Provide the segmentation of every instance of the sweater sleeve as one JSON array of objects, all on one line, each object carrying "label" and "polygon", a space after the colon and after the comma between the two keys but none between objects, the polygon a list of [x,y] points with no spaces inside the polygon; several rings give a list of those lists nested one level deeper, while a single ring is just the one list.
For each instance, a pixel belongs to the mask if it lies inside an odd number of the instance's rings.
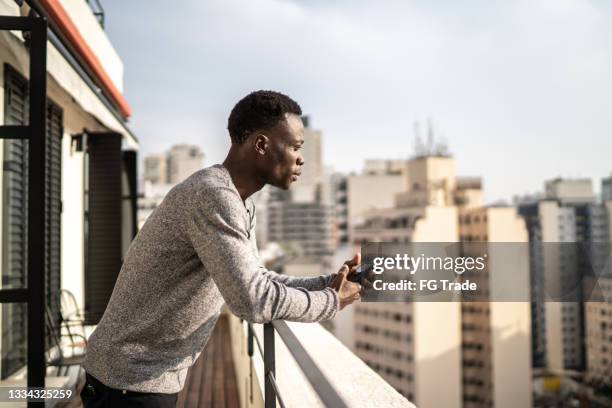
[{"label": "sweater sleeve", "polygon": [[338,274],[322,275],[314,277],[299,277],[280,274],[274,271],[268,270],[261,264],[260,270],[271,279],[282,283],[289,287],[296,288],[303,288],[312,291],[322,290],[329,286],[333,279]]},{"label": "sweater sleeve", "polygon": [[[256,255],[260,271],[271,279],[282,283],[289,287],[298,288],[303,288],[312,291],[322,290],[329,286],[333,279],[338,274],[336,273],[311,277],[299,277],[280,274],[265,267],[260,259],[256,239],[256,218],[253,214],[253,221],[250,227],[250,243],[252,250]],[[252,206],[251,210],[254,214],[255,210]]]},{"label": "sweater sleeve", "polygon": [[251,322],[262,323],[278,319],[305,322],[313,322],[331,319],[335,316],[339,306],[339,300],[336,292],[331,288],[314,291],[310,291],[302,287],[290,287],[278,279],[271,278],[274,274],[262,267],[256,254],[251,250],[248,217],[240,196],[234,190],[227,187],[216,187],[195,193],[194,202],[190,200],[186,230],[188,237],[201,261],[211,276],[228,306],[235,315]]}]

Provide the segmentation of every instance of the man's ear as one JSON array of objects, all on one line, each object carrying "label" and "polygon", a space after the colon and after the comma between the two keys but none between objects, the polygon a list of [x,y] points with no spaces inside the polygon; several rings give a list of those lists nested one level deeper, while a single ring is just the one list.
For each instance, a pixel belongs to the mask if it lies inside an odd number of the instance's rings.
[{"label": "man's ear", "polygon": [[254,149],[256,153],[261,155],[265,155],[268,150],[270,145],[270,141],[268,137],[262,134],[256,134],[254,140]]}]

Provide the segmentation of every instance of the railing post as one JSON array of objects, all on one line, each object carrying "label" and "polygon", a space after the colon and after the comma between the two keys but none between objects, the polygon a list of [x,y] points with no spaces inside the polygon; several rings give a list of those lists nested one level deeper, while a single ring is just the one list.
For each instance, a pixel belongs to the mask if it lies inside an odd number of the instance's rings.
[{"label": "railing post", "polygon": [[265,382],[265,408],[276,408],[276,394],[269,374],[272,374],[275,378],[275,331],[272,323],[266,323],[264,326],[264,360]]},{"label": "railing post", "polygon": [[[45,231],[46,219],[45,209],[46,201],[46,112],[47,86],[47,22],[43,17],[32,19],[30,59],[29,110],[29,118],[30,136],[28,142],[29,151],[28,200],[28,219],[27,273],[29,297],[28,308],[27,346],[28,353],[27,372],[27,383],[29,387],[44,387],[46,370],[45,345],[45,255],[47,240]],[[29,402],[28,407],[45,405],[40,402]]]},{"label": "railing post", "polygon": [[248,356],[252,358],[253,356],[254,351],[253,346],[254,346],[253,341],[254,334],[252,328],[250,324],[247,324],[248,331],[247,344],[247,348]]},{"label": "railing post", "polygon": [[[248,332],[247,339],[247,351],[249,358],[249,373],[248,394],[250,403],[253,404],[253,369],[254,339],[254,334],[253,329],[251,323],[247,322],[247,328]],[[242,324],[242,318],[241,321]]]}]

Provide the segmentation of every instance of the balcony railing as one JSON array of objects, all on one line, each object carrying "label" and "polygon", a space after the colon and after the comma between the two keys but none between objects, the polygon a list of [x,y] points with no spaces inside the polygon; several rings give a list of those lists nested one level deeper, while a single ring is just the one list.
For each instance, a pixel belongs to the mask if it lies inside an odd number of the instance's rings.
[{"label": "balcony railing", "polygon": [[282,408],[286,406],[282,397],[275,377],[276,373],[275,366],[275,330],[280,336],[293,356],[317,394],[325,406],[342,408],[347,406],[340,396],[331,386],[327,379],[308,354],[295,335],[284,321],[277,320],[264,325],[264,344],[263,351],[259,340],[254,334],[254,329],[252,324],[248,322],[248,351],[249,357],[253,358],[253,342],[255,341],[264,360],[265,382],[265,408],[276,408],[277,399]]},{"label": "balcony railing", "polygon": [[264,325],[246,323],[230,315],[230,333],[234,363],[236,370],[241,406],[248,407],[289,407],[298,406],[321,407],[353,407],[374,406],[397,407],[415,407],[412,403],[406,399],[335,337],[320,325],[280,321],[276,321]]}]

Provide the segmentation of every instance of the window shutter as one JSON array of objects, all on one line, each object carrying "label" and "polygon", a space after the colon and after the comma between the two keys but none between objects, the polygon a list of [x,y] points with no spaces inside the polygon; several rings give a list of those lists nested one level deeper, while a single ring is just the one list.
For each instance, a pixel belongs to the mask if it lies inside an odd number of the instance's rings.
[{"label": "window shutter", "polygon": [[[27,286],[28,176],[28,140],[4,140],[4,182],[3,219],[5,220],[2,233],[4,237],[2,275],[2,286],[8,288],[22,288]],[[57,301],[61,283],[61,141],[63,131],[63,114],[61,108],[51,101],[47,101],[47,110],[46,161],[45,200],[47,244],[45,250],[45,265],[46,305],[50,308],[53,319],[59,327],[60,313]],[[2,371],[0,375],[3,379],[11,375],[26,364],[27,327],[26,307],[22,304],[4,304],[2,315]],[[28,123],[28,81],[10,66],[5,65],[5,115],[4,124],[9,125],[23,125]]]},{"label": "window shutter", "polygon": [[121,176],[122,166],[121,143],[121,135],[116,133],[88,133],[88,168],[86,197],[87,202],[86,223],[87,236],[86,240],[87,255],[85,273],[85,319],[87,324],[97,324],[102,316],[107,305],[121,267],[122,247],[122,233],[121,229],[122,221],[122,189]]},{"label": "window shutter", "polygon": [[45,232],[47,236],[47,246],[45,252],[45,270],[46,302],[49,307],[56,327],[60,327],[61,316],[58,297],[61,289],[61,164],[61,147],[63,132],[63,113],[60,107],[49,100],[47,104],[46,144],[47,142],[46,177],[45,187],[46,193],[46,221]]},{"label": "window shutter", "polygon": [[[27,224],[28,154],[28,140],[4,140],[3,176],[4,180],[3,217],[3,247],[2,286],[8,288],[22,288],[26,286],[27,263]],[[2,305],[2,365],[1,379],[6,378],[15,372],[26,364],[27,326],[26,307],[22,304],[15,304],[7,303]],[[27,123],[28,106],[27,101],[28,88],[26,80],[5,64],[5,108],[4,125],[23,125]]]}]

